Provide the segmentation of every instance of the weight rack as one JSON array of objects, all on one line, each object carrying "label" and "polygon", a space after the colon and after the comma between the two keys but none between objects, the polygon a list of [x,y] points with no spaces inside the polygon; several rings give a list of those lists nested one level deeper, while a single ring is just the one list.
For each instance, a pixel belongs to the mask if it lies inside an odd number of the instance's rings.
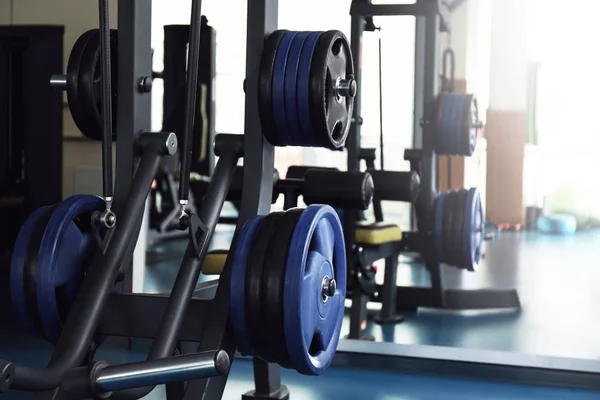
[{"label": "weight rack", "polygon": [[[150,380],[143,381],[144,386],[166,383],[169,400],[205,398],[218,399],[222,397],[229,369],[229,361],[234,358],[235,342],[228,328],[229,300],[229,286],[210,282],[199,287],[191,301],[186,298],[196,286],[191,271],[200,269],[200,257],[208,246],[207,233],[216,223],[239,157],[244,156],[244,189],[234,244],[240,228],[249,218],[269,213],[271,204],[272,180],[274,168],[274,147],[264,139],[256,102],[259,64],[265,36],[277,28],[278,0],[253,0],[248,7],[246,72],[245,135],[219,135],[215,141],[215,153],[220,157],[197,220],[190,223],[196,227],[187,250],[170,297],[164,296],[124,293],[109,293],[111,286],[111,270],[126,271],[126,283],[131,283],[130,265],[137,234],[140,229],[145,200],[162,154],[171,153],[173,135],[150,133],[150,108],[150,95],[140,88],[140,82],[151,75],[151,3],[146,0],[130,0],[119,4],[118,14],[119,38],[119,108],[117,128],[116,177],[114,197],[114,209],[119,221],[106,255],[97,254],[92,263],[89,274],[72,309],[47,369],[36,370],[0,360],[0,391],[7,388],[33,390],[39,399],[65,399],[68,391],[79,397],[87,397],[85,392],[93,384],[105,390],[126,390],[115,394],[112,398],[131,399],[147,394],[146,388],[128,389],[138,387],[142,381],[125,383],[124,376],[131,373],[140,374],[156,369]],[[110,366],[96,373],[87,367],[77,368],[85,357],[97,321],[99,335],[155,339],[151,352],[152,360],[139,363]],[[247,394],[243,398],[288,398],[287,389],[280,384],[279,366],[254,360],[256,392]],[[192,365],[196,375],[206,378],[173,383],[158,376],[166,370],[180,367],[187,363]],[[199,342],[197,353],[175,357],[156,356],[170,350],[166,344],[181,341]],[[229,282],[231,272],[230,257],[221,276],[222,282]],[[192,12],[200,12],[201,0],[196,0]],[[149,152],[139,153],[140,144]]]},{"label": "weight rack", "polygon": [[[466,309],[515,308],[521,307],[516,290],[459,290],[445,288],[441,264],[435,260],[431,246],[423,244],[429,241],[433,214],[432,209],[437,193],[437,156],[435,150],[435,114],[437,97],[439,93],[438,75],[440,70],[439,33],[450,31],[451,8],[443,0],[418,0],[413,4],[372,4],[371,0],[353,0],[351,6],[351,46],[355,64],[355,77],[358,84],[358,90],[355,98],[353,122],[347,142],[348,156],[348,170],[355,171],[360,169],[361,131],[361,45],[367,19],[376,16],[416,16],[415,53],[415,80],[413,126],[413,150],[407,150],[404,157],[411,162],[411,170],[417,170],[421,179],[421,189],[415,205],[417,231],[404,232],[403,239],[397,246],[398,252],[408,250],[419,251],[431,276],[431,286],[427,288],[419,287],[396,287],[397,268],[387,271],[383,285],[378,285],[376,301],[383,302],[380,318],[391,320],[396,313],[421,307],[458,310]],[[351,337],[360,337],[360,323],[367,318],[366,304],[368,300],[364,295],[353,296],[353,306],[355,301],[359,303],[358,307],[353,307],[351,319]],[[357,216],[353,215],[345,218],[346,232],[352,232]],[[348,257],[355,246],[352,242],[354,235],[346,233]]]}]

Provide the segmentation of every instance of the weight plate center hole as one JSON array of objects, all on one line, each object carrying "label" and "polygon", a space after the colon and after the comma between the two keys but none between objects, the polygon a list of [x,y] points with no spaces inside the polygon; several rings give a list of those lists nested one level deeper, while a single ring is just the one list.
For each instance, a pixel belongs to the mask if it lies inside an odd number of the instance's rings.
[{"label": "weight plate center hole", "polygon": [[338,120],[339,121],[336,121],[332,131],[332,137],[335,142],[340,141],[343,135],[343,125],[342,121]]}]

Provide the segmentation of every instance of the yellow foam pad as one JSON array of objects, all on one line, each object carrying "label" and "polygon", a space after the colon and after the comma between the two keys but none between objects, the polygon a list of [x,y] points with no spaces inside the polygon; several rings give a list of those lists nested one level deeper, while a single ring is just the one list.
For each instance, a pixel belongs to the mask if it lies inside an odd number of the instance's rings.
[{"label": "yellow foam pad", "polygon": [[377,245],[399,241],[402,239],[402,231],[398,225],[382,222],[371,223],[360,221],[355,228],[355,240],[358,244]]},{"label": "yellow foam pad", "polygon": [[206,255],[202,266],[202,270],[203,274],[208,275],[217,275],[221,274],[224,268],[228,254],[226,250],[217,250],[210,252]]},{"label": "yellow foam pad", "polygon": [[[201,175],[195,172],[190,172],[189,179],[191,182],[203,180]],[[180,173],[181,172],[177,171],[173,173],[173,179],[176,181],[180,181]]]}]

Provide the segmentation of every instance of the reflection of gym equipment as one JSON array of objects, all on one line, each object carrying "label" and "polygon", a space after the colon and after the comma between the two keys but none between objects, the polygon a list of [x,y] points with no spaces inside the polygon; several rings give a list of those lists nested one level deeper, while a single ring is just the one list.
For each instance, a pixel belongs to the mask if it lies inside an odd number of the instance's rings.
[{"label": "reflection of gym equipment", "polygon": [[40,206],[57,202],[62,199],[62,98],[60,94],[53,92],[48,84],[48,77],[61,71],[63,60],[63,40],[64,28],[60,26],[1,26],[0,31],[0,222],[0,276],[7,272],[16,236],[27,215]]},{"label": "reflection of gym equipment", "polygon": [[[374,171],[374,151],[366,152],[360,146],[360,123],[352,124],[353,130],[346,145],[348,149],[348,171],[359,170],[361,158],[367,154],[367,169],[371,172],[375,185],[374,209],[377,223],[381,224],[383,220],[380,202],[384,200],[411,202],[414,206],[416,225],[408,232],[403,232],[395,225],[376,225],[360,238],[356,235],[346,235],[347,246],[358,249],[353,255],[359,267],[355,270],[361,277],[360,291],[352,290],[352,304],[350,338],[361,338],[367,319],[366,302],[379,301],[383,305],[378,320],[382,322],[395,322],[401,320],[396,313],[423,307],[459,310],[464,309],[515,308],[521,307],[515,290],[447,290],[443,284],[441,264],[453,265],[461,269],[474,270],[480,259],[483,236],[483,216],[480,197],[475,189],[437,193],[437,154],[469,156],[473,153],[480,124],[477,115],[477,104],[472,94],[438,93],[439,51],[438,43],[439,31],[449,31],[450,11],[443,3],[432,0],[418,0],[413,6],[373,4],[368,0],[353,0],[351,8],[352,22],[352,51],[356,65],[355,76],[359,84],[361,79],[360,59],[363,32],[376,30],[372,17],[380,15],[417,15],[416,40],[414,143],[421,148],[405,151],[404,158],[411,163],[411,172]],[[419,252],[431,277],[431,287],[396,287],[398,255],[402,252]],[[378,259],[386,259],[384,285],[375,285],[371,265]],[[360,94],[358,89],[353,112],[355,121],[361,121]],[[346,230],[353,229],[359,216],[355,214],[345,217]],[[417,175],[420,182],[418,196],[412,197],[417,180]]]},{"label": "reflection of gym equipment", "polygon": [[[176,133],[148,132],[150,106],[148,92],[140,91],[137,67],[149,73],[151,3],[144,0],[125,1],[119,8],[119,72],[132,66],[137,73],[119,75],[117,130],[112,129],[111,33],[108,27],[108,0],[100,0],[99,55],[100,70],[97,85],[99,102],[103,163],[103,197],[79,195],[33,211],[20,229],[11,264],[11,296],[18,319],[33,332],[56,344],[49,364],[46,369],[35,369],[0,360],[0,393],[12,389],[45,393],[51,397],[136,399],[147,395],[157,384],[165,384],[168,397],[221,398],[236,348],[254,356],[256,390],[246,394],[245,398],[289,398],[288,390],[280,383],[279,365],[309,375],[320,375],[329,367],[338,344],[344,309],[346,256],[340,218],[331,206],[314,204],[304,209],[293,208],[284,213],[267,214],[272,199],[273,147],[265,139],[261,126],[277,120],[277,131],[268,134],[285,145],[341,147],[349,130],[352,98],[352,59],[346,38],[339,32],[275,32],[277,16],[270,11],[271,1],[253,1],[248,14],[246,103],[259,102],[260,114],[256,107],[246,107],[246,135],[218,135],[213,145],[218,160],[197,214],[189,214],[187,210],[198,75],[201,22],[200,1],[193,1],[183,134],[181,140],[178,228],[189,233],[188,244],[170,296],[120,293],[141,223],[145,203],[162,158],[175,155],[179,145]],[[243,188],[238,228],[217,288],[213,282],[197,288],[198,299],[191,299],[238,161],[244,157]],[[105,335],[154,338],[146,361],[114,366],[93,358]],[[278,91],[299,99],[296,108],[279,109],[264,102]],[[117,140],[117,178],[113,197],[111,147],[114,133]],[[201,341],[195,353],[179,355],[180,341]],[[77,103],[92,122],[98,109],[97,102]],[[265,35],[281,37],[277,46],[264,47]],[[92,62],[79,71],[84,75],[97,68]],[[275,66],[255,59],[262,50],[264,60],[275,59]],[[258,89],[258,80],[271,82],[268,89]],[[336,112],[328,116],[333,101],[338,104]],[[311,37],[315,46],[302,46]],[[298,79],[283,79],[293,73]]]}]

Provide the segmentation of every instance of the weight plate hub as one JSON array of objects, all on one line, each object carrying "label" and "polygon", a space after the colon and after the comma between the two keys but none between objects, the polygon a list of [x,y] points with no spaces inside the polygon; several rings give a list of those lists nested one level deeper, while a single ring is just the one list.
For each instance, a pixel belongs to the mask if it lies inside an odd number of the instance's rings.
[{"label": "weight plate hub", "polygon": [[21,323],[31,331],[43,334],[47,339],[53,342],[57,341],[70,306],[74,301],[85,273],[86,261],[97,246],[89,222],[91,213],[104,207],[102,199],[96,196],[77,195],[69,198],[55,207],[43,207],[31,214],[20,231],[11,263],[11,296],[14,310]]},{"label": "weight plate hub", "polygon": [[267,38],[261,59],[258,96],[260,116],[265,136],[270,143],[276,146],[288,146],[321,147],[336,149],[343,145],[348,134],[351,120],[356,85],[350,48],[346,38],[340,31],[316,32],[304,32],[276,31]]},{"label": "weight plate hub", "polygon": [[247,222],[240,233],[233,254],[232,271],[230,287],[230,311],[232,328],[240,351],[245,354],[259,357],[287,368],[293,368],[302,374],[317,375],[323,373],[330,364],[336,349],[341,328],[346,287],[346,271],[344,241],[341,224],[336,213],[331,207],[313,205],[304,210],[298,209],[287,210],[284,214],[274,213],[266,217],[255,217]]},{"label": "weight plate hub", "polygon": [[479,124],[477,102],[475,98],[472,94],[449,93],[442,93],[438,96],[437,107],[436,152],[441,155],[448,155],[471,156],[475,150],[477,135],[477,131]]},{"label": "weight plate hub", "polygon": [[[79,37],[72,50],[67,64],[67,96],[71,113],[75,123],[81,132],[87,137],[94,140],[102,140],[102,116],[101,112],[102,86],[101,73],[102,61],[100,51],[99,30],[89,30]],[[111,58],[112,95],[111,102],[113,116],[117,114],[118,61],[118,36],[116,30],[111,30],[110,42]],[[117,117],[113,117],[113,139],[115,138]]]},{"label": "weight plate hub", "polygon": [[433,243],[433,249],[439,262],[469,270],[474,271],[481,260],[482,252],[484,216],[480,193],[476,188],[471,188],[444,192],[439,194],[434,204],[434,214],[432,231]]}]

